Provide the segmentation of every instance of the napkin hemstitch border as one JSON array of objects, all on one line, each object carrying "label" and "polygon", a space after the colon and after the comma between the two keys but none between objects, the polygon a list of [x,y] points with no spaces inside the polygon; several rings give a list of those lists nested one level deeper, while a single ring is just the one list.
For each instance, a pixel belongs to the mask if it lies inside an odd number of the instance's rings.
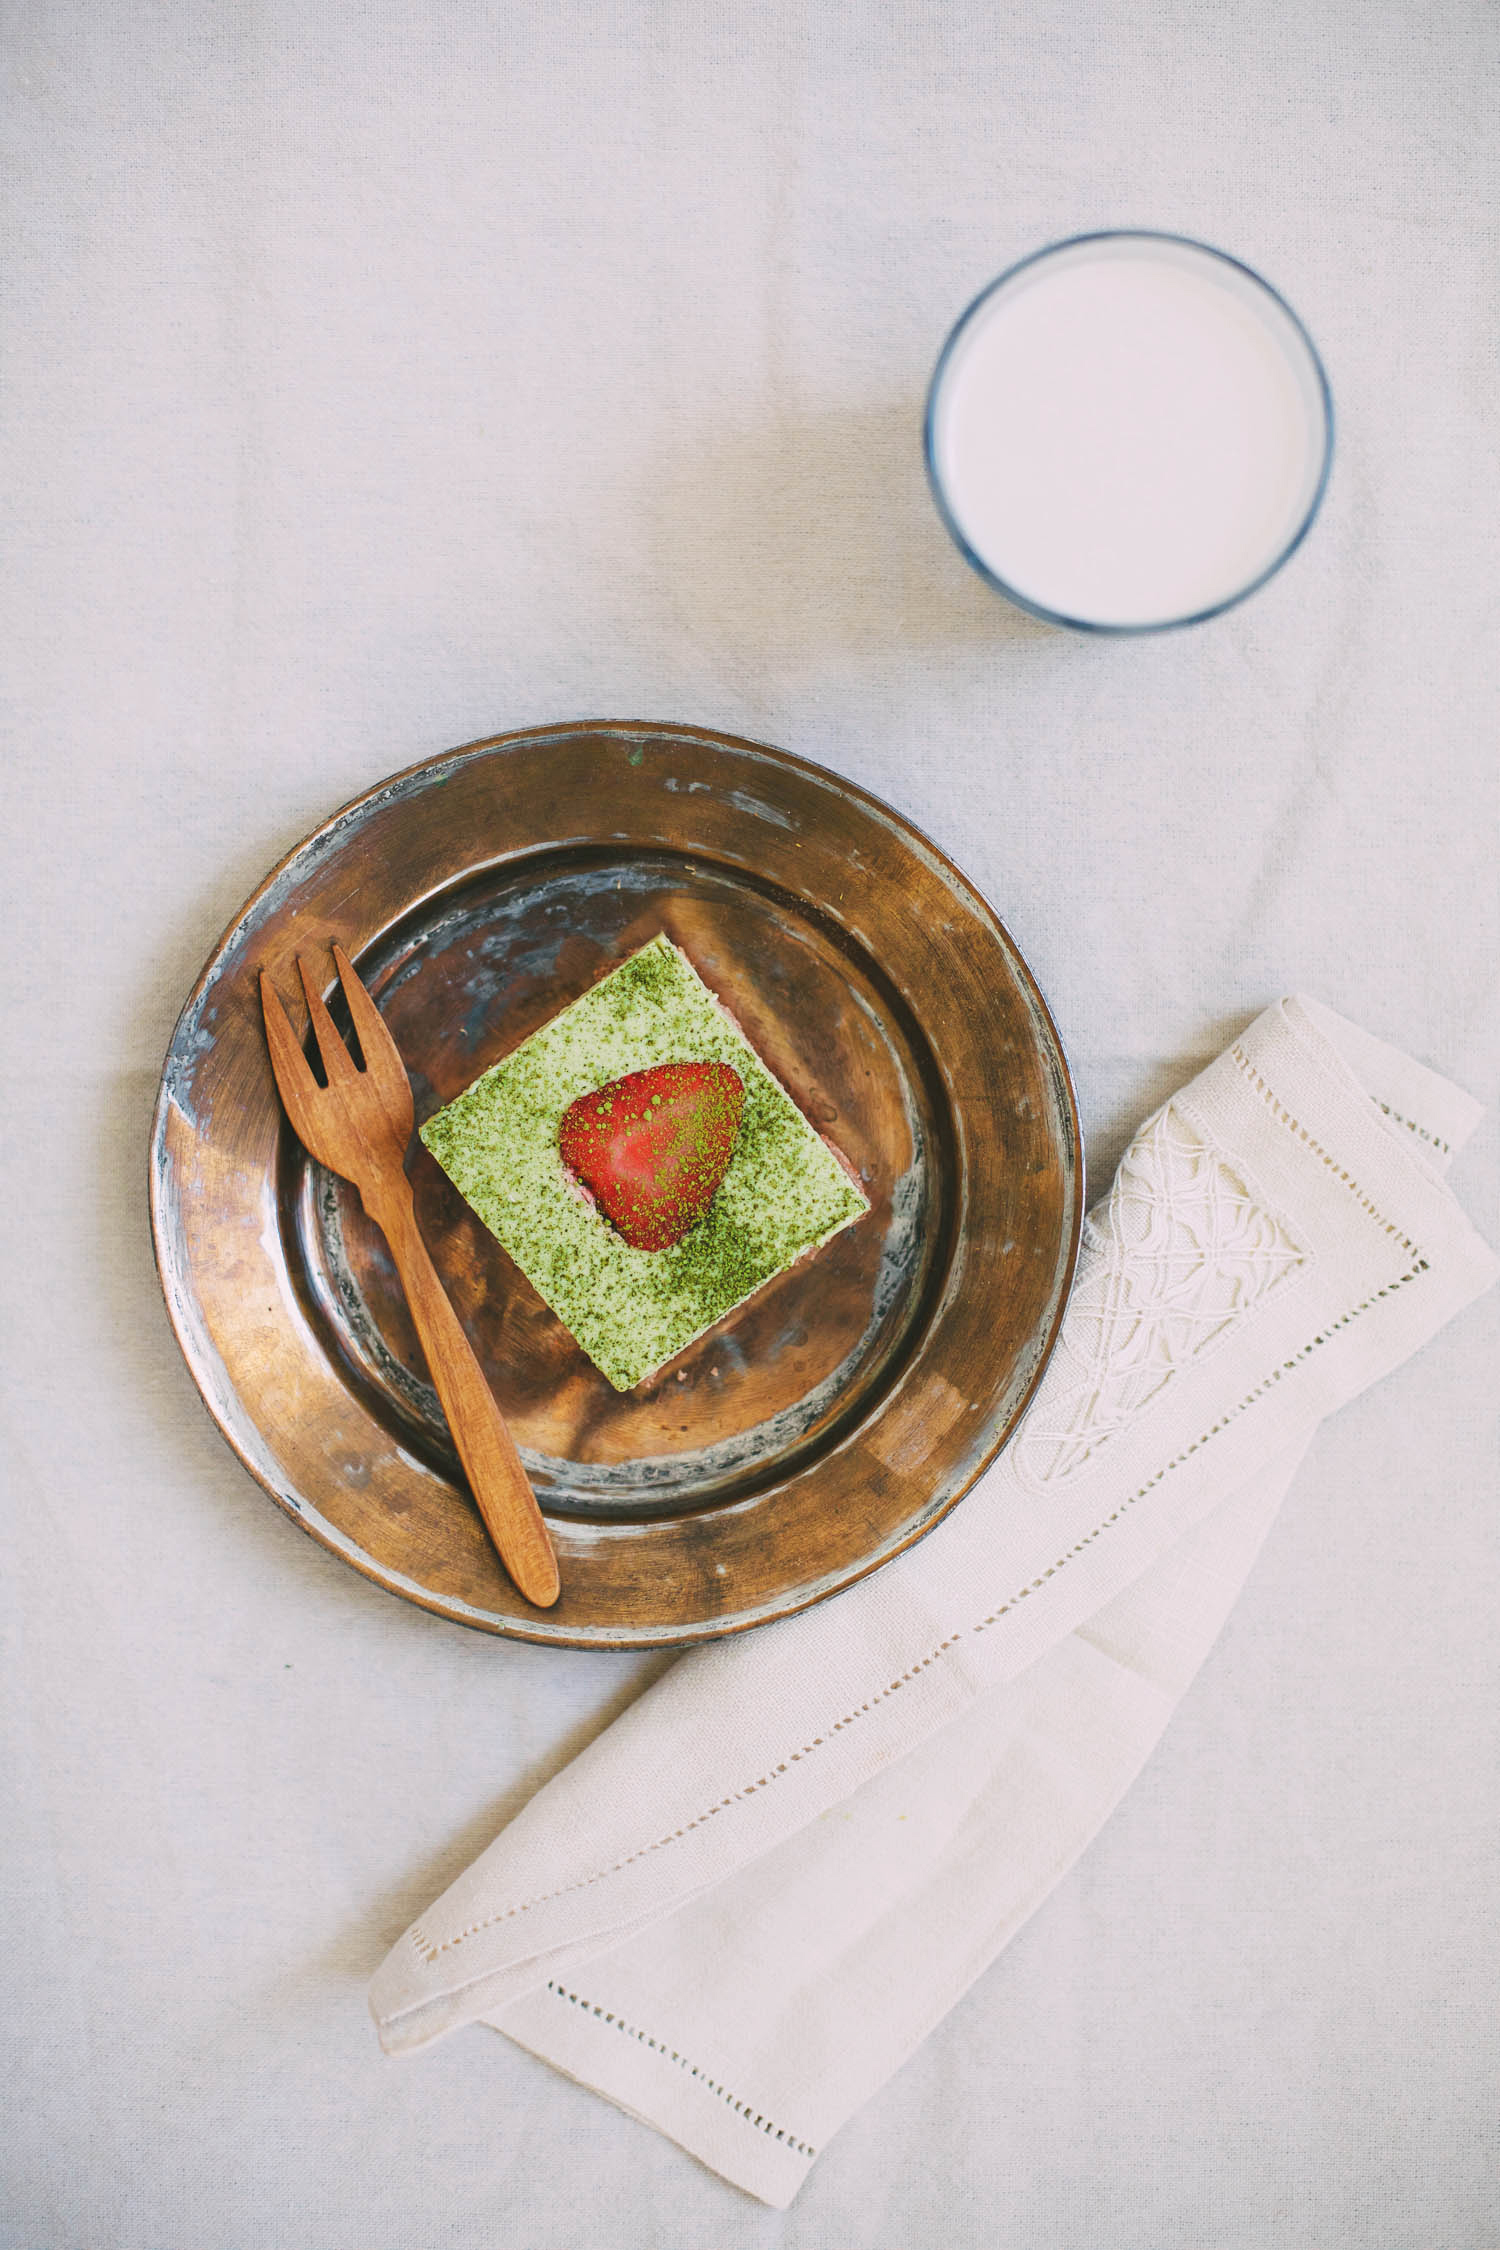
[{"label": "napkin hemstitch border", "polygon": [[548,1979],[543,1989],[549,1994],[635,2040],[685,2071],[689,2077],[724,2102],[744,2124],[812,2160],[820,2151],[741,2100],[684,2055],[612,2012]]}]

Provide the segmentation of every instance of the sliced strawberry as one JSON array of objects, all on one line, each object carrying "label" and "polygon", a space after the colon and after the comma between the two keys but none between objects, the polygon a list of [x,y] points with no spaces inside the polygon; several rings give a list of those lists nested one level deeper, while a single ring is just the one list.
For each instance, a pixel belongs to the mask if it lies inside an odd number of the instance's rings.
[{"label": "sliced strawberry", "polygon": [[655,1252],[676,1243],[703,1217],[727,1170],[738,1135],[744,1100],[743,1081],[729,1065],[710,1062],[661,1064],[626,1075],[574,1100],[558,1128],[562,1160],[594,1197],[601,1209],[630,1246]]}]

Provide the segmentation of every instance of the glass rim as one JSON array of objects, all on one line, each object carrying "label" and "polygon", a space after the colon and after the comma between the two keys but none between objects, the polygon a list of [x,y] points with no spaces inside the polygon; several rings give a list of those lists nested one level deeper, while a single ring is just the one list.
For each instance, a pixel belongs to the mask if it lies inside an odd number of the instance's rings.
[{"label": "glass rim", "polygon": [[[1087,231],[1053,241],[1015,261],[975,295],[950,328],[938,356],[928,388],[923,421],[923,451],[928,483],[939,515],[962,556],[981,578],[1018,608],[1047,623],[1103,636],[1129,637],[1174,630],[1209,621],[1249,598],[1279,572],[1305,539],[1319,511],[1331,473],[1336,436],[1333,397],[1323,360],[1304,322],[1283,295],[1248,263],[1198,238],[1167,230],[1143,228],[1107,228]],[[1087,245],[1119,241],[1169,244],[1198,253],[1235,270],[1275,304],[1305,349],[1314,378],[1322,416],[1321,458],[1310,498],[1291,536],[1255,576],[1220,600],[1181,615],[1139,623],[1112,623],[1058,612],[1019,591],[978,554],[963,531],[950,504],[936,459],[935,420],[942,387],[956,349],[975,317],[987,303],[1030,267]]]}]

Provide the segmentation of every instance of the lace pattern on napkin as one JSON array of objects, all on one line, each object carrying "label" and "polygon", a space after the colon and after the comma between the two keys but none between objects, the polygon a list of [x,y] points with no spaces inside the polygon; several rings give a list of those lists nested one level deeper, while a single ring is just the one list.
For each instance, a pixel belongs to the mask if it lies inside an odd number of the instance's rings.
[{"label": "lace pattern on napkin", "polygon": [[1310,1256],[1228,1160],[1208,1144],[1175,1104],[1169,1104],[1131,1143],[1106,1204],[1085,1222],[1083,1258],[1053,1365],[1017,1441],[1011,1460],[1018,1476],[1033,1486],[1063,1481],[1083,1468],[1196,1358],[1225,1341],[1260,1303]]}]

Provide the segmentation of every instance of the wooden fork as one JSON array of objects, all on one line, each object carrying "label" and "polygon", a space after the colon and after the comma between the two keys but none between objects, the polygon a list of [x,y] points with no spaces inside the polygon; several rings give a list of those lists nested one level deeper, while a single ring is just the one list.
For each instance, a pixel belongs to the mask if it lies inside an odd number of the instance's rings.
[{"label": "wooden fork", "polygon": [[313,1158],[357,1187],[365,1211],[386,1236],[449,1427],[481,1515],[516,1589],[534,1606],[549,1608],[559,1599],[559,1577],[552,1544],[513,1440],[435,1269],[418,1226],[404,1161],[414,1122],[412,1089],[392,1036],[342,949],[335,943],[332,953],[364,1061],[359,1068],[334,1025],[304,958],[296,960],[328,1084],[319,1087],[272,984],[261,972],[261,998],[274,1075],[291,1124]]}]

